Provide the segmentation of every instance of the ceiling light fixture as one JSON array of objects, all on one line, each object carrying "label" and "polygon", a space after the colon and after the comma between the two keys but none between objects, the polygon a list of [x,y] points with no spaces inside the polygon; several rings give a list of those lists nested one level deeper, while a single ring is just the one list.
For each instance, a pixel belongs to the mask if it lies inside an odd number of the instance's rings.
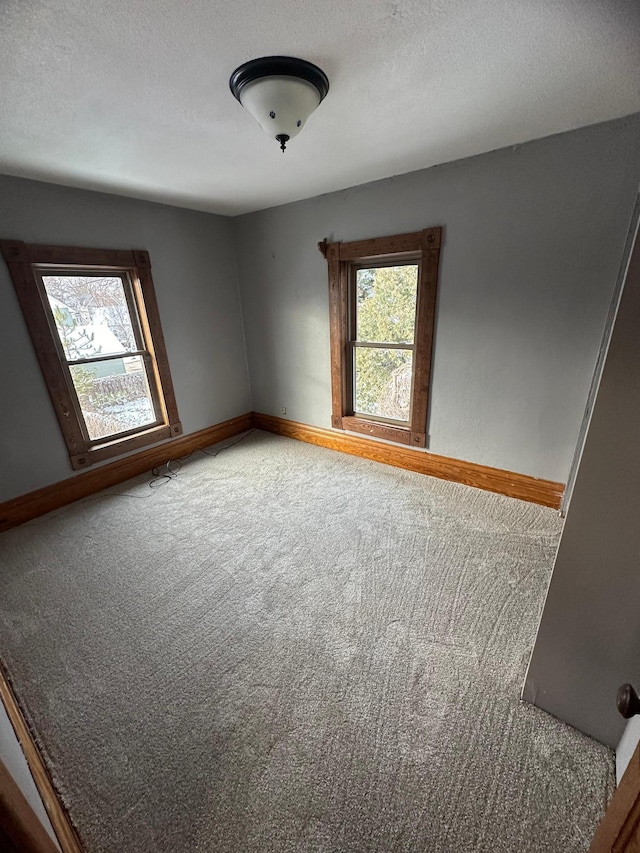
[{"label": "ceiling light fixture", "polygon": [[281,151],[285,151],[286,143],[300,132],[309,117],[325,97],[329,89],[329,82],[325,73],[312,63],[296,58],[284,56],[271,56],[251,60],[238,67],[230,77],[229,83],[232,94],[258,122],[263,129],[280,143]]}]

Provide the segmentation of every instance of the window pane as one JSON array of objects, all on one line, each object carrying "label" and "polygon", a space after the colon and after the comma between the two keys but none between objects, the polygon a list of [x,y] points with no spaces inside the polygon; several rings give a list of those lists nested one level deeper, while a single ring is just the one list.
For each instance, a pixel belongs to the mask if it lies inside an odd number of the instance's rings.
[{"label": "window pane", "polygon": [[404,265],[356,270],[356,340],[362,341],[398,343],[413,343],[416,308],[418,264]]},{"label": "window pane", "polygon": [[412,377],[412,352],[407,350],[354,347],[355,375],[354,411],[358,413],[405,421],[409,421]]},{"label": "window pane", "polygon": [[118,276],[93,277],[87,276],[65,276],[43,275],[43,282],[67,360],[90,358],[95,355],[111,355],[138,349],[136,343],[122,279]]},{"label": "window pane", "polygon": [[155,423],[156,419],[143,360],[140,356],[122,358],[79,365],[70,365],[71,374],[85,420],[90,439],[95,440],[126,431]]}]

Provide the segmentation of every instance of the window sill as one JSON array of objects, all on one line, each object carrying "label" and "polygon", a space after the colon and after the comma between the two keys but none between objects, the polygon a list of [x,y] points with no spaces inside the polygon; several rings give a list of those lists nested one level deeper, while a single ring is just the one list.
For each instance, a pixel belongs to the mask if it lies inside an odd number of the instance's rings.
[{"label": "window sill", "polygon": [[163,424],[133,435],[95,445],[82,452],[70,456],[71,463],[74,470],[81,470],[89,467],[94,464],[158,442],[182,434],[182,425],[178,422],[170,425]]},{"label": "window sill", "polygon": [[405,445],[424,448],[426,444],[426,434],[413,432],[407,427],[395,426],[355,416],[343,416],[338,424],[336,418],[332,419],[334,428],[345,430]]}]

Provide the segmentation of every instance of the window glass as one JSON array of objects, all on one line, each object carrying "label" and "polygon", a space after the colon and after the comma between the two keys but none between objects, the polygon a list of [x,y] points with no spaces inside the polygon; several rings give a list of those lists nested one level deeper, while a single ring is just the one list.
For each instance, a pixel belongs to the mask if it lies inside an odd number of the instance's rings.
[{"label": "window glass", "polygon": [[418,272],[418,264],[388,266],[356,270],[356,340],[385,343],[413,343],[416,311]]},{"label": "window glass", "polygon": [[411,396],[413,354],[411,350],[376,348],[359,346],[354,348],[354,408],[357,413],[404,421],[409,421]]},{"label": "window glass", "polygon": [[89,438],[93,441],[130,430],[154,424],[157,420],[142,356],[132,356],[79,364],[70,364],[70,372],[82,411]]},{"label": "window glass", "polygon": [[123,278],[116,276],[63,276],[43,275],[42,279],[66,358],[70,361],[100,356],[136,351],[137,347],[128,303],[125,295]]}]

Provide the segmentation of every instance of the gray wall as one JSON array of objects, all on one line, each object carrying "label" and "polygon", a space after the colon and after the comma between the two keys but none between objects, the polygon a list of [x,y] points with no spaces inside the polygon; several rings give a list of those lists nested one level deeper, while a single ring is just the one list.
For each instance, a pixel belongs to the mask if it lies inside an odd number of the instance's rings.
[{"label": "gray wall", "polygon": [[566,481],[618,268],[640,168],[639,115],[297,203],[236,218],[235,223],[242,302],[254,407],[258,411],[279,416],[284,405],[290,419],[326,427],[330,425],[330,392],[327,270],[316,244],[321,239],[350,240],[415,230],[434,225],[444,226],[429,434],[429,451],[562,482]]},{"label": "gray wall", "polygon": [[525,698],[614,748],[624,730],[624,721],[616,711],[615,700],[618,685],[630,681],[640,688],[640,251],[639,242],[633,254],[614,327],[592,416],[523,694]]},{"label": "gray wall", "polygon": [[[167,206],[14,178],[0,175],[0,238],[30,242],[108,248],[142,248],[150,252],[154,281],[180,416],[186,434],[251,410],[251,397],[248,379],[231,224],[227,218]],[[0,316],[3,322],[0,337],[0,397],[2,405],[0,436],[0,501],[66,478],[74,473],[42,378],[7,269],[0,258]]]}]

